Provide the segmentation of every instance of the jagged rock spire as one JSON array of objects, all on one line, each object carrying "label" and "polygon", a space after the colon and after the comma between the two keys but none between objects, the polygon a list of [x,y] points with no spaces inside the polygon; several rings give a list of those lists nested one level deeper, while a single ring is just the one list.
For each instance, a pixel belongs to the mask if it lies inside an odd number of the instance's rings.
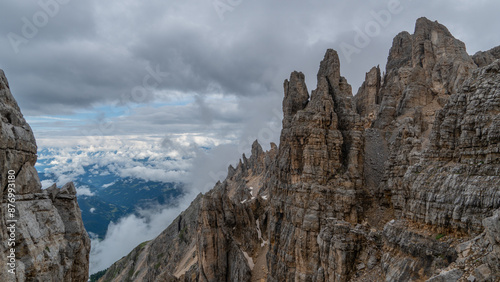
[{"label": "jagged rock spire", "polygon": [[287,127],[290,125],[294,115],[300,110],[304,109],[307,104],[309,99],[309,94],[305,82],[305,77],[303,73],[294,71],[290,74],[290,79],[284,81],[284,90],[285,96],[283,102],[283,111],[284,115],[283,122],[283,128]]}]

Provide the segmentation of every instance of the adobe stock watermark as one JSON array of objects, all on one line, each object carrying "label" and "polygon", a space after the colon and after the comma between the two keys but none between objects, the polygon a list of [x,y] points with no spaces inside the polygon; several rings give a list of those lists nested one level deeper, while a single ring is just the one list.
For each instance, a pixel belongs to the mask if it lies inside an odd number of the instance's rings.
[{"label": "adobe stock watermark", "polygon": [[17,223],[16,214],[17,210],[16,205],[16,172],[13,170],[8,170],[7,183],[8,181],[7,190],[7,215],[6,213],[7,233],[8,235],[6,244],[8,247],[7,264],[9,273],[15,274],[17,261],[16,256],[16,248],[15,250],[16,242],[16,233]]},{"label": "adobe stock watermark", "polygon": [[[144,68],[147,73],[142,80],[142,84],[136,86],[121,95],[119,102],[115,102],[112,106],[117,106],[122,105],[126,106],[126,112],[122,115],[128,115],[131,111],[130,103],[141,103],[146,101],[154,89],[160,85],[169,74],[160,70],[160,66],[158,64],[154,70],[150,64]],[[90,142],[97,141],[97,138],[105,138],[103,137],[112,134],[117,130],[113,122],[113,121],[103,118],[98,121],[96,126],[89,130],[83,129],[80,131]]]},{"label": "adobe stock watermark", "polygon": [[388,27],[392,20],[394,15],[401,13],[404,9],[400,0],[389,0],[387,3],[386,8],[378,11],[370,11],[371,18],[365,23],[363,28],[356,26],[354,28],[355,34],[353,38],[352,43],[344,42],[341,43],[339,48],[347,63],[351,63],[351,55],[358,54],[371,43],[372,39],[380,35],[380,34],[383,29]]},{"label": "adobe stock watermark", "polygon": [[29,43],[29,41],[37,36],[40,30],[48,24],[51,18],[53,18],[59,14],[61,6],[67,4],[72,0],[39,0],[37,3],[41,9],[35,12],[30,18],[26,17],[21,18],[22,25],[20,31],[20,33],[10,32],[7,35],[13,51],[17,54],[20,52],[19,47],[23,44]]},{"label": "adobe stock watermark", "polygon": [[236,9],[235,8],[242,4],[244,0],[214,0],[212,3],[215,11],[222,22],[225,18],[224,14],[228,12],[232,12]]}]

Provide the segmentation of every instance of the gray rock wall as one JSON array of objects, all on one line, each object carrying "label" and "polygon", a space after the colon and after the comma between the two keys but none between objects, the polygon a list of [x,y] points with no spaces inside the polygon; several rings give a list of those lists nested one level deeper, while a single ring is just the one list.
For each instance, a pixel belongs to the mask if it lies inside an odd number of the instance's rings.
[{"label": "gray rock wall", "polygon": [[[46,190],[42,190],[38,175],[34,167],[37,158],[36,154],[37,148],[32,130],[23,117],[19,108],[10,91],[8,82],[4,74],[0,69],[0,113],[1,117],[0,130],[0,182],[2,189],[2,201],[0,207],[0,224],[3,226],[0,233],[1,251],[0,265],[1,263],[0,281],[86,281],[88,277],[90,244],[90,240],[82,222],[81,213],[76,198],[76,190],[72,183],[68,183],[60,189],[54,186]],[[15,191],[10,190],[8,175],[9,170],[14,171],[15,181]],[[15,252],[15,267],[11,268],[8,264],[12,248]],[[13,204],[15,211],[13,219],[17,222],[9,222],[9,204]],[[15,236],[15,246],[7,245],[8,239]],[[15,223],[15,232],[11,233],[7,227]]]}]

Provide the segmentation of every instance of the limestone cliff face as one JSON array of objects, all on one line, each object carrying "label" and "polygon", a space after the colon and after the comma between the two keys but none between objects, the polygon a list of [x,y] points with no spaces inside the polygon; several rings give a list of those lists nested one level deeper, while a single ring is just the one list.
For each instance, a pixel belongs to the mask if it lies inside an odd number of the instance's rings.
[{"label": "limestone cliff face", "polygon": [[[185,244],[190,258],[152,259],[144,269],[138,265],[133,271],[153,273],[152,266],[156,263],[159,269],[170,269],[166,281],[464,281],[497,281],[500,277],[500,119],[500,65],[497,48],[469,57],[463,43],[453,37],[446,28],[438,23],[422,18],[417,20],[414,33],[402,32],[395,37],[383,76],[378,66],[371,69],[356,96],[352,95],[351,87],[341,75],[338,54],[333,50],[327,51],[318,71],[316,89],[309,94],[303,73],[295,72],[284,82],[283,123],[279,146],[265,153],[254,143],[250,159],[243,158],[237,168],[230,167],[227,179],[195,201],[188,211],[198,209],[187,230],[197,233]],[[176,220],[167,230],[180,235]],[[172,254],[180,253],[179,246],[164,250]],[[153,248],[160,249],[173,244],[166,242]],[[145,281],[153,281],[161,276],[149,276]]]},{"label": "limestone cliff face", "polygon": [[[389,153],[387,157],[388,165],[385,165],[385,174],[379,186],[380,192],[387,198],[391,198],[389,205],[393,207],[397,217],[405,214],[409,206],[407,185],[411,184],[406,176],[409,167],[423,161],[422,152],[429,146],[429,140],[436,114],[445,104],[451,95],[460,90],[462,84],[476,66],[466,51],[463,43],[453,37],[445,27],[437,23],[423,18],[417,20],[414,35],[403,32],[396,36],[389,54],[385,75],[378,96],[382,98],[372,126],[373,131],[382,135],[387,142],[383,142]],[[420,214],[411,217],[425,217],[426,210],[420,210]]]},{"label": "limestone cliff face", "polygon": [[[0,131],[0,171],[2,175],[0,179],[3,194],[0,213],[2,228],[0,234],[2,256],[0,260],[2,269],[0,273],[0,281],[86,281],[88,277],[88,263],[90,247],[90,241],[84,228],[79,207],[76,198],[76,190],[71,182],[60,189],[54,186],[42,191],[38,175],[34,167],[36,160],[36,143],[31,129],[24,119],[17,104],[9,90],[9,85],[3,71],[0,70],[0,112],[1,116]],[[9,192],[8,173],[11,169],[15,178],[15,203],[10,202]],[[11,247],[16,251],[15,274],[9,273],[8,258]],[[8,217],[9,202],[15,205],[14,217]],[[15,237],[15,246],[8,246],[7,241],[11,236]],[[14,235],[6,228],[15,222],[15,230]],[[10,218],[18,221],[10,223]]]},{"label": "limestone cliff face", "polygon": [[500,206],[500,179],[499,175],[500,163],[500,97],[498,92],[500,88],[499,72],[500,60],[476,70],[464,84],[458,93],[451,96],[448,102],[443,109],[437,112],[430,138],[429,146],[419,161],[407,168],[401,188],[405,197],[400,196],[393,201],[400,204],[402,216],[439,227],[448,228],[469,232],[479,231],[483,230],[482,221],[485,215],[491,215],[492,211]]}]

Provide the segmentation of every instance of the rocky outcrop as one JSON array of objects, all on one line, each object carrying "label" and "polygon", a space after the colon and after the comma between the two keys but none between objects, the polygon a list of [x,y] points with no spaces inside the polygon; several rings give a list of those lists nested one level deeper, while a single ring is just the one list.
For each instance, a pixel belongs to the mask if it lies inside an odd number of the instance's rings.
[{"label": "rocky outcrop", "polygon": [[[8,82],[4,74],[0,69],[0,109],[1,119],[0,128],[1,132],[0,141],[0,170],[2,174],[0,178],[3,194],[0,213],[2,228],[0,235],[2,243],[2,249],[0,281],[86,281],[88,277],[90,241],[81,219],[81,214],[76,198],[76,191],[73,184],[69,183],[60,188],[54,186],[42,191],[38,175],[34,167],[37,158],[36,153],[37,147],[31,129],[23,117],[19,108],[10,91]],[[12,261],[9,257],[13,253],[15,257],[14,265],[8,265]],[[7,244],[9,238],[14,238],[12,246]]]},{"label": "rocky outcrop", "polygon": [[444,105],[450,94],[455,93],[466,78],[476,66],[466,51],[465,44],[454,38],[448,30],[442,25],[424,18],[417,19],[414,35],[403,31],[395,37],[389,54],[382,86],[378,95],[381,99],[379,112],[374,127],[382,129],[387,128],[394,121],[399,121],[405,117],[421,116],[422,133],[427,130],[434,117],[435,111]]},{"label": "rocky outcrop", "polygon": [[498,46],[486,51],[480,51],[473,55],[472,58],[478,67],[483,67],[488,65],[494,62],[495,60],[500,59],[500,46]]},{"label": "rocky outcrop", "polygon": [[443,269],[436,275],[427,281],[496,281],[500,280],[500,250],[499,246],[500,226],[500,210],[496,210],[491,217],[487,217],[483,219],[482,223],[484,227],[484,231],[479,235],[469,240],[459,240],[455,248],[457,252],[458,258],[447,267]]},{"label": "rocky outcrop", "polygon": [[365,128],[371,127],[371,124],[377,115],[378,111],[381,101],[380,93],[381,83],[381,75],[379,66],[372,68],[365,76],[365,80],[359,90],[357,94],[354,98],[357,113],[361,116],[366,118],[367,124],[365,124]]},{"label": "rocky outcrop", "polygon": [[[202,197],[198,203],[196,238],[191,237],[197,259],[185,274],[176,277],[181,281],[463,281],[494,281],[499,279],[499,252],[500,164],[499,159],[500,137],[500,60],[495,60],[496,48],[472,57],[467,54],[464,43],[454,38],[442,24],[422,18],[417,20],[414,33],[402,32],[394,39],[383,76],[378,67],[371,68],[355,97],[345,78],[340,75],[340,62],[335,50],[327,50],[318,72],[316,89],[309,94],[303,73],[293,72],[284,83],[283,124],[279,146],[264,154],[257,143],[253,145],[251,157],[240,162],[237,168],[230,167],[227,179]],[[180,267],[176,260],[169,260],[164,268]]]}]

